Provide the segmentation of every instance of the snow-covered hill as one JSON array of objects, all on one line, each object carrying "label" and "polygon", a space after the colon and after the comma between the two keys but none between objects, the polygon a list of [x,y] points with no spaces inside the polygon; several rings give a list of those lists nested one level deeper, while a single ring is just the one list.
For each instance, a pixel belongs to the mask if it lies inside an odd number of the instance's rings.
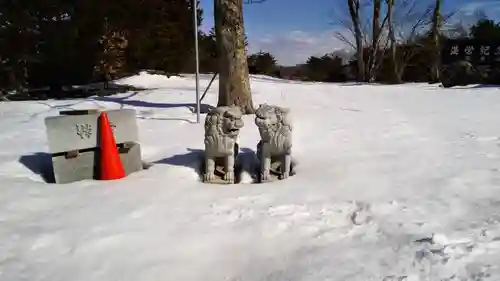
[{"label": "snow-covered hill", "polygon": [[[299,162],[297,175],[288,180],[269,184],[251,184],[247,174],[240,185],[219,186],[200,184],[195,168],[198,155],[203,148],[203,125],[194,123],[194,81],[192,77],[167,77],[143,74],[117,81],[150,89],[108,97],[69,101],[0,103],[0,281],[112,281],[145,281],[300,280],[304,281],[343,280],[406,280],[500,280],[500,89],[470,86],[458,89],[441,89],[434,85],[414,84],[391,86],[291,82],[262,76],[251,78],[255,104],[266,102],[291,107],[294,121],[294,154]],[[121,107],[136,109],[144,160],[155,164],[151,168],[118,181],[105,182],[87,181],[64,185],[44,184],[38,167],[47,148],[44,119],[63,109],[95,108],[108,109]],[[239,139],[242,152],[252,153],[259,138],[252,116],[247,116]],[[216,81],[204,102],[215,105],[218,85]],[[211,76],[202,76],[202,90],[207,85]]]}]

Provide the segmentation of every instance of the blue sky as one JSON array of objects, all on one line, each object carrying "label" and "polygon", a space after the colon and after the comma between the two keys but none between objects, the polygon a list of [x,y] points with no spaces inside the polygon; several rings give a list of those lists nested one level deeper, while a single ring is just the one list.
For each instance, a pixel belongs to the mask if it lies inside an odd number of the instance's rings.
[{"label": "blue sky", "polygon": [[[290,65],[303,62],[311,55],[320,55],[347,47],[335,34],[339,32],[349,37],[349,33],[339,22],[347,17],[346,0],[267,0],[263,3],[250,4],[244,5],[244,14],[245,28],[249,38],[249,48],[251,53],[261,50],[271,52],[281,64]],[[462,20],[467,21],[474,17],[474,11],[483,10],[491,18],[500,18],[500,0],[443,0],[443,11],[457,11],[453,20]],[[213,26],[213,0],[201,0],[201,6],[204,11],[204,17],[202,29],[207,30]],[[423,10],[435,0],[416,0]]]}]

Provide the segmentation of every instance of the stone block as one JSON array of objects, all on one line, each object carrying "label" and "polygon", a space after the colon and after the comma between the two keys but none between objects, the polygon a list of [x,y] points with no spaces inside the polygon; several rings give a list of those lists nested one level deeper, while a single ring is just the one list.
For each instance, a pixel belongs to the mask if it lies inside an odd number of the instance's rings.
[{"label": "stone block", "polygon": [[[67,183],[87,179],[98,179],[99,149],[99,130],[98,123],[100,112],[90,111],[80,111],[71,113],[66,112],[59,116],[47,117],[45,121],[49,146],[49,150],[52,155],[53,170],[56,183]],[[135,115],[135,111],[130,109],[120,109],[107,111],[108,118],[113,128],[115,139],[124,168],[126,175],[143,169],[139,142],[137,125]]]},{"label": "stone block", "polygon": [[88,114],[99,113],[99,110],[97,109],[90,109],[86,110],[71,110],[59,111],[59,114],[62,115],[84,115]]},{"label": "stone block", "polygon": [[[100,112],[81,115],[64,115],[47,117],[45,121],[50,153],[57,153],[75,150],[79,150],[91,148],[98,146],[98,134],[99,130],[98,123]],[[113,128],[116,143],[134,142],[138,142],[138,130],[136,120],[135,111],[131,109],[120,109],[107,111],[108,118]]]},{"label": "stone block", "polygon": [[[83,150],[73,157],[67,153],[53,155],[52,158],[55,182],[60,184],[69,183],[82,180],[99,178],[99,149],[93,149],[91,150]],[[126,175],[130,174],[137,171],[142,170],[142,164],[140,144],[136,143],[131,143],[129,148],[124,148],[123,145],[119,145],[119,153]]]}]

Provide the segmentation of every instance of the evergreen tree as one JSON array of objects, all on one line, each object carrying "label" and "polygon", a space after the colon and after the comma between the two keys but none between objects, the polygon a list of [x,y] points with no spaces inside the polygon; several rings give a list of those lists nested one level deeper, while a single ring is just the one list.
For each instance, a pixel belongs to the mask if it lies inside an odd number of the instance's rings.
[{"label": "evergreen tree", "polygon": [[484,40],[500,40],[500,23],[498,23],[492,20],[488,19],[481,19],[473,25],[470,30],[470,35],[473,39]]},{"label": "evergreen tree", "polygon": [[248,57],[248,63],[250,74],[254,74],[276,75],[277,67],[276,60],[274,56],[267,52],[260,51],[259,53],[253,54]]}]

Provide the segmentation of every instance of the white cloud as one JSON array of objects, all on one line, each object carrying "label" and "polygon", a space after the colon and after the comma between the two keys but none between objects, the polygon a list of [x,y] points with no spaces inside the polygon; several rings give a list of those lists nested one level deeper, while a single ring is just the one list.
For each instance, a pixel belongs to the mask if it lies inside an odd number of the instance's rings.
[{"label": "white cloud", "polygon": [[499,12],[500,10],[500,3],[497,1],[478,1],[474,2],[468,3],[460,7],[459,11],[463,14],[467,16],[472,16],[476,13],[480,11],[487,12],[485,13]]},{"label": "white cloud", "polygon": [[[279,64],[286,65],[293,65],[305,62],[311,55],[322,55],[333,52],[337,50],[349,48],[348,45],[341,40],[336,36],[336,32],[332,30],[324,32],[309,32],[297,30],[278,34],[271,34],[259,36],[249,36],[249,54],[261,51],[268,52],[275,56]],[[349,37],[347,32],[343,31],[344,36]]]}]

